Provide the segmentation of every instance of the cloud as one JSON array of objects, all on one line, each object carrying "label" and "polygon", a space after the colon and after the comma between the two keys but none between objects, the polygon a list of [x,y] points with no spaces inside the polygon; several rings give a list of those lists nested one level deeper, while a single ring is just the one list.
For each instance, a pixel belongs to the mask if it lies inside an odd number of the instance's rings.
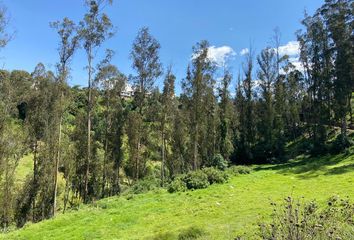
[{"label": "cloud", "polygon": [[245,48],[240,51],[240,55],[244,56],[245,55],[249,53],[249,49],[247,48]]},{"label": "cloud", "polygon": [[288,43],[279,47],[279,53],[281,56],[288,55],[289,57],[289,62],[293,64],[295,68],[296,69],[302,72],[304,72],[304,68],[302,64],[299,60],[300,50],[300,45],[298,41],[289,41]]},{"label": "cloud", "polygon": [[229,59],[236,55],[236,52],[229,46],[222,46],[220,47],[210,46],[208,50],[208,58],[217,65],[220,66],[224,66]]},{"label": "cloud", "polygon": [[282,55],[294,56],[298,56],[300,52],[300,46],[298,41],[291,41],[284,45],[279,47],[279,54]]}]

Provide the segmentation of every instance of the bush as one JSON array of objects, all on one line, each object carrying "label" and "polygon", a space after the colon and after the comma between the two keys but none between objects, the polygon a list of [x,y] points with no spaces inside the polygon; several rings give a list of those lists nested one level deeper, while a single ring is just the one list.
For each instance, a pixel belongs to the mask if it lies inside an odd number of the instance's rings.
[{"label": "bush", "polygon": [[160,179],[152,178],[146,178],[136,182],[132,187],[130,191],[135,194],[138,194],[147,192],[159,188],[161,184]]},{"label": "bush", "polygon": [[208,180],[210,184],[219,183],[223,183],[227,182],[229,177],[227,173],[211,167],[209,168],[205,168],[201,170],[207,175]]},{"label": "bush", "polygon": [[239,166],[230,166],[232,167],[228,168],[228,172],[233,175],[246,174],[250,174],[252,170],[250,167],[241,165],[237,165]]},{"label": "bush", "polygon": [[214,155],[210,162],[207,165],[207,167],[214,167],[221,170],[225,170],[228,166],[228,163],[221,154],[217,154],[215,155]]},{"label": "bush", "polygon": [[183,180],[183,176],[175,178],[169,185],[168,188],[168,192],[170,193],[179,192],[183,192],[187,190],[187,188],[186,184]]},{"label": "bush", "polygon": [[196,239],[204,235],[206,235],[206,233],[203,229],[195,227],[190,227],[190,228],[183,230],[178,236],[178,240],[189,240]]},{"label": "bush", "polygon": [[187,174],[183,179],[188,189],[201,189],[206,188],[210,185],[208,180],[208,176],[203,172],[200,170],[196,171],[194,171]]},{"label": "bush", "polygon": [[327,206],[324,210],[319,209],[317,203],[313,201],[306,203],[296,200],[291,197],[284,198],[284,203],[278,209],[275,203],[271,203],[274,208],[273,220],[271,224],[260,224],[261,230],[260,234],[263,239],[285,239],[289,240],[316,239],[353,239],[354,233],[354,204],[350,203],[348,199],[340,199],[337,197],[333,197],[328,200]]}]

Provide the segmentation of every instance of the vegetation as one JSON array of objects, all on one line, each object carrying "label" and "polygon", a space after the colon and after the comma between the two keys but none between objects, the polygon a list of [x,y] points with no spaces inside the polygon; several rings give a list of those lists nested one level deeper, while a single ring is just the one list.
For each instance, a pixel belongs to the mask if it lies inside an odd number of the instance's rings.
[{"label": "vegetation", "polygon": [[318,204],[314,201],[304,203],[300,200],[296,200],[291,197],[288,197],[284,199],[285,204],[279,210],[274,202],[272,205],[274,206],[273,221],[270,225],[267,226],[261,225],[263,239],[351,239],[354,235],[354,224],[353,220],[354,212],[354,204],[348,199],[340,199],[335,195],[328,200],[326,209],[319,209]]},{"label": "vegetation", "polygon": [[[319,157],[301,156],[284,164],[268,165],[255,165],[251,173],[231,177],[227,183],[211,185],[207,188],[193,191],[170,193],[163,190],[159,191],[154,190],[144,194],[133,195],[129,194],[118,197],[107,198],[88,205],[80,205],[79,210],[73,210],[37,224],[29,224],[22,229],[4,235],[0,235],[0,239],[43,239],[47,238],[56,239],[159,239],[178,239],[178,235],[190,228],[196,228],[201,230],[206,234],[200,239],[234,239],[238,237],[246,239],[262,239],[260,224],[270,224],[272,220],[272,214],[274,207],[280,212],[283,208],[284,198],[291,195],[295,202],[299,199],[302,206],[315,199],[318,207],[318,213],[327,208],[329,198],[333,195],[341,199],[353,201],[354,193],[352,188],[354,176],[353,168],[354,164],[353,151],[348,154],[330,155]],[[271,205],[276,202],[277,206]]]},{"label": "vegetation", "polygon": [[[38,63],[32,73],[20,70],[0,70],[0,229],[5,232],[26,226],[26,228],[3,236],[9,238],[69,238],[115,238],[144,237],[189,239],[198,238],[234,238],[244,234],[257,235],[254,223],[257,214],[266,218],[268,208],[260,208],[269,198],[280,200],[282,193],[292,191],[310,197],[317,197],[323,201],[327,194],[352,195],[353,162],[353,95],[354,89],[353,2],[349,0],[328,0],[311,16],[306,13],[302,21],[303,29],[295,33],[299,44],[301,69],[294,66],[289,56],[282,54],[279,30],[275,30],[270,44],[258,53],[250,47],[238,76],[235,97],[230,92],[230,84],[236,81],[228,68],[221,69],[210,56],[210,44],[204,39],[192,47],[192,54],[184,79],[176,79],[171,65],[164,70],[160,57],[160,44],[147,27],[142,27],[133,42],[130,55],[134,74],[126,76],[111,62],[115,51],[106,49],[104,58],[99,58],[105,41],[114,36],[114,26],[105,10],[113,4],[113,0],[84,0],[86,11],[78,23],[67,18],[50,24],[58,38],[58,58],[55,71],[48,71],[42,63]],[[87,87],[68,86],[71,69],[71,62],[80,49],[87,58]],[[4,8],[0,8],[0,49],[12,39],[7,31],[8,15]],[[308,234],[308,230],[300,232],[287,222],[275,222],[277,228],[265,230],[272,236],[284,236],[284,228],[291,228],[290,234]],[[327,216],[333,224],[344,219]],[[176,83],[181,84],[181,94],[175,94]],[[156,82],[163,77],[162,93]],[[132,94],[126,95],[128,83],[132,86]],[[331,231],[329,226],[319,235]],[[312,196],[314,188],[319,192]],[[291,198],[289,207],[294,207]],[[294,213],[285,217],[292,218]]]}]

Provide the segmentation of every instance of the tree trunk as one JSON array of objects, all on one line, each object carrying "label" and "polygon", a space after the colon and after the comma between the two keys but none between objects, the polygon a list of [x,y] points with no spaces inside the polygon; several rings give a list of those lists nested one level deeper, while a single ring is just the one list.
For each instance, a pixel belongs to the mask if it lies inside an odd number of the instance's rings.
[{"label": "tree trunk", "polygon": [[106,131],[105,148],[104,159],[103,168],[102,185],[102,198],[106,197],[105,196],[105,192],[106,178],[106,170],[107,160],[108,144],[107,133],[108,131],[106,126]]},{"label": "tree trunk", "polygon": [[193,170],[197,170],[198,154],[198,124],[196,124],[195,129],[194,143],[193,160]]},{"label": "tree trunk", "polygon": [[139,172],[140,158],[139,160],[140,156],[140,145],[141,139],[139,135],[139,138],[137,146],[136,161],[136,171],[135,176],[136,174],[135,180],[137,181],[139,178]]},{"label": "tree trunk", "polygon": [[[61,137],[62,135],[62,116],[60,116],[59,125],[58,143],[57,150],[57,154],[55,163],[54,178],[54,190],[53,203],[52,216],[55,216],[56,206],[57,199],[57,195],[58,181],[57,182],[59,168],[60,156]],[[61,95],[61,99],[60,103],[62,104],[62,99],[63,95]]]},{"label": "tree trunk", "polygon": [[164,184],[164,179],[165,175],[164,177],[165,160],[165,141],[164,126],[162,128],[162,155],[161,172],[161,185],[163,188]]},{"label": "tree trunk", "polygon": [[69,197],[69,193],[70,187],[69,189],[70,184],[70,180],[69,177],[66,177],[66,182],[64,196],[64,203],[63,210],[63,214],[65,213],[67,204]]},{"label": "tree trunk", "polygon": [[[38,149],[37,140],[35,140],[34,149],[33,166],[33,183],[35,191],[37,191],[36,188],[37,190],[36,184],[37,186],[37,153]],[[32,205],[32,221],[35,222],[35,215],[36,199],[35,195],[34,194]]]},{"label": "tree trunk", "polygon": [[85,183],[84,190],[84,202],[88,203],[88,186],[89,170],[89,166],[91,159],[91,117],[92,97],[92,88],[91,84],[92,66],[92,55],[91,50],[90,48],[88,55],[88,65],[89,69],[88,72],[88,101],[87,122],[87,146],[86,167],[85,176],[84,185]]}]

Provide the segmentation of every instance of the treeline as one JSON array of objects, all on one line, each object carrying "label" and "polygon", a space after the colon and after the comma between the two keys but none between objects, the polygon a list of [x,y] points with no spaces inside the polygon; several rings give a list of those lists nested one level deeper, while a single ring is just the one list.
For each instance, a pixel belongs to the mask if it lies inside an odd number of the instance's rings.
[{"label": "treeline", "polygon": [[[54,72],[46,70],[43,64],[38,64],[33,72],[1,70],[0,75],[0,225],[5,230],[14,224],[21,228],[27,221],[37,222],[55,215],[58,210],[64,211],[77,202],[88,202],[105,197],[120,194],[123,186],[130,185],[157,172],[162,186],[176,175],[209,166],[214,166],[223,161],[239,164],[264,163],[280,161],[284,158],[286,144],[302,137],[307,139],[306,151],[316,154],[328,152],[329,133],[340,127],[338,138],[332,143],[340,150],[349,146],[348,125],[353,125],[351,99],[354,88],[353,19],[353,2],[349,0],[329,0],[312,16],[306,15],[303,21],[304,30],[298,32],[297,37],[300,44],[300,60],[304,69],[297,69],[289,58],[280,54],[280,34],[275,31],[273,44],[264,49],[256,56],[252,49],[246,56],[241,72],[235,78],[228,69],[221,69],[208,58],[209,43],[203,40],[193,47],[193,56],[187,69],[185,78],[181,80],[182,92],[178,97],[175,91],[176,78],[171,67],[164,69],[159,57],[160,44],[150,33],[148,28],[142,28],[133,43],[131,54],[132,66],[136,74],[132,76],[125,76],[111,62],[114,52],[107,49],[105,59],[96,59],[97,53],[104,42],[114,35],[113,26],[109,18],[103,11],[113,1],[95,0],[86,2],[87,12],[78,24],[66,18],[50,25],[58,34],[58,62]],[[75,53],[81,49],[87,55],[87,88],[69,87],[67,81],[70,76],[70,66]],[[22,186],[16,185],[16,170],[21,159],[25,154],[33,156],[33,170]],[[6,15],[0,13],[2,40],[2,48],[10,38],[5,34]],[[133,85],[134,95],[127,98],[122,94],[128,82]],[[164,78],[162,93],[156,85],[156,79]],[[230,88],[231,82],[236,82],[235,96],[231,94]],[[60,178],[66,180],[63,188],[57,187]],[[223,77],[217,77],[222,70]]]}]

